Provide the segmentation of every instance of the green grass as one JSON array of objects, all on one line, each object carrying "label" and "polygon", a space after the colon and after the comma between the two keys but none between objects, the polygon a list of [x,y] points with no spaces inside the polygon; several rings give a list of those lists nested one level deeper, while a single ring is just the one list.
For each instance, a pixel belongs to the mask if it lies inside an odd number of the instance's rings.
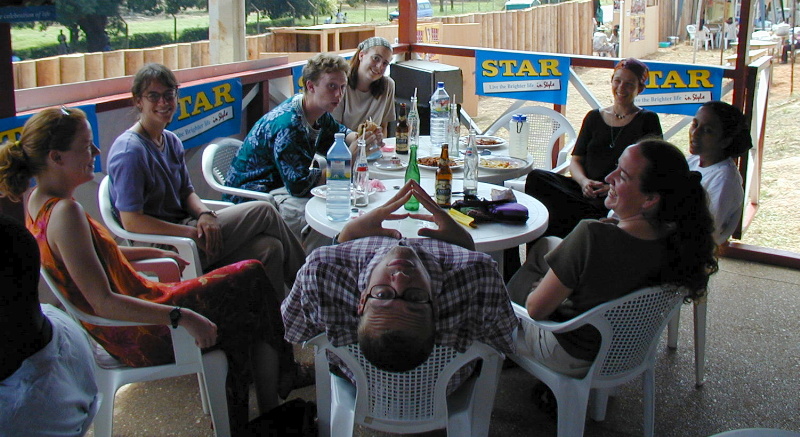
[{"label": "green grass", "polygon": [[[58,24],[39,31],[38,26],[34,28],[12,28],[12,50],[22,50],[56,44],[59,31],[63,30],[68,35],[67,28]],[[347,13],[348,23],[362,23],[379,24],[388,23],[388,13],[394,10],[397,6],[397,1],[389,3],[371,2],[364,8],[363,4],[356,7],[343,6],[341,11]],[[454,0],[454,5],[451,10],[449,0],[445,0],[445,12],[440,12],[439,0],[433,0],[432,4],[435,16],[457,15],[467,13],[494,11],[503,9],[504,0],[490,0],[474,1]],[[173,33],[173,21],[171,16],[166,15],[136,19],[131,17],[125,18],[128,25],[128,31],[130,35],[139,33],[160,32]],[[206,12],[193,11],[178,15],[177,25],[179,34],[183,29],[203,27],[208,26],[209,22]],[[300,19],[296,20],[295,26],[305,26],[323,23],[327,16],[318,16],[316,22],[312,19]],[[248,14],[248,23],[256,23],[256,14]]]}]

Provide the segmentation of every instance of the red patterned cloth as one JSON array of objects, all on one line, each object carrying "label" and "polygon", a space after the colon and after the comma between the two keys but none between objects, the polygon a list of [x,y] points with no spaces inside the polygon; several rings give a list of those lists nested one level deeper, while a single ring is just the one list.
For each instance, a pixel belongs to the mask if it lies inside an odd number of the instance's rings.
[{"label": "red patterned cloth", "polygon": [[[214,347],[225,351],[229,361],[229,402],[247,406],[247,385],[250,381],[249,368],[250,345],[262,339],[273,347],[282,355],[282,368],[293,362],[291,346],[283,340],[284,331],[279,312],[280,300],[268,281],[261,262],[253,260],[243,261],[220,268],[198,278],[175,283],[160,283],[147,280],[138,274],[127,260],[108,231],[87,214],[95,247],[113,292],[157,303],[190,308],[207,317],[218,326],[218,344]],[[84,323],[84,326],[107,351],[121,362],[132,367],[154,366],[174,362],[169,327],[164,325],[125,327],[103,327]],[[43,265],[58,286],[58,291],[68,298],[76,307],[88,314],[96,314],[69,274],[64,263],[54,257],[47,239],[47,228],[53,208],[62,199],[54,198],[47,201],[34,220],[28,215],[26,225],[38,242]]]}]

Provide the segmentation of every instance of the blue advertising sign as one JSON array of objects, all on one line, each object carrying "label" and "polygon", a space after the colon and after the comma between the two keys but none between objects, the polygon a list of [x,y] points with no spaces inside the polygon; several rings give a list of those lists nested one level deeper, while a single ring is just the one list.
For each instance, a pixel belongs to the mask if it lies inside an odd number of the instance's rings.
[{"label": "blue advertising sign", "polygon": [[301,65],[292,67],[293,89],[294,94],[300,93],[304,87],[304,83],[302,74],[302,70],[305,65]]},{"label": "blue advertising sign", "polygon": [[555,55],[523,53],[488,50],[476,50],[476,94],[486,96],[528,100],[561,105],[566,104],[569,78],[570,58]]},{"label": "blue advertising sign", "polygon": [[[303,68],[306,64],[301,64],[303,65],[296,66],[291,69],[293,81],[293,90],[294,94],[301,93],[304,87],[304,83],[302,73]],[[349,62],[353,55],[341,56]]]},{"label": "blue advertising sign", "polygon": [[181,88],[178,102],[177,113],[168,128],[178,136],[187,150],[191,148],[203,145],[218,137],[223,137],[238,134],[240,130],[242,107],[242,87],[239,79],[231,79],[222,81]]},{"label": "blue advertising sign", "polygon": [[635,104],[655,112],[686,115],[694,115],[697,110],[703,103],[713,100],[720,100],[722,96],[722,84],[724,69],[720,67],[690,64],[681,64],[645,61],[649,69],[649,77],[644,92],[635,98]]},{"label": "blue advertising sign", "polygon": [[0,22],[6,22],[11,23],[37,21],[56,21],[57,19],[55,6],[51,1],[50,4],[35,6],[10,6],[0,7]]},{"label": "blue advertising sign", "polygon": [[[15,141],[19,140],[22,134],[24,123],[35,114],[27,114],[29,115],[18,116],[0,119],[0,144],[10,141]],[[81,109],[86,115],[88,121],[91,127],[95,145],[97,145],[99,136],[95,105],[84,105],[71,107],[67,109],[77,108]],[[98,155],[95,159],[95,172],[99,172],[102,170],[100,156]]]}]

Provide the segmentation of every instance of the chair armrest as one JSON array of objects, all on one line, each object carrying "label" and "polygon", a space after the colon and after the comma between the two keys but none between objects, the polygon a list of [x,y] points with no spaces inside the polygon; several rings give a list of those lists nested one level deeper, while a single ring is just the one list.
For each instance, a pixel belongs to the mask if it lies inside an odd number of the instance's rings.
[{"label": "chair armrest", "polygon": [[206,207],[215,211],[218,211],[233,205],[233,203],[225,201],[221,201],[204,199],[202,200]]},{"label": "chair armrest", "polygon": [[565,322],[560,323],[549,321],[540,321],[532,319],[528,313],[526,308],[516,303],[512,302],[512,306],[514,310],[515,314],[523,325],[529,325],[536,326],[540,329],[557,333],[562,333],[572,331],[587,324],[584,320],[591,315],[591,311],[589,311]]},{"label": "chair armrest", "polygon": [[181,271],[176,260],[169,258],[156,258],[152,259],[148,259],[132,261],[131,264],[138,272],[147,273],[152,273],[158,278],[159,282],[179,282],[180,280]]},{"label": "chair armrest", "polygon": [[255,191],[232,187],[217,185],[212,187],[217,191],[218,191],[224,194],[228,194],[241,197],[246,198],[265,201],[272,204],[276,207],[276,203],[272,194]]},{"label": "chair armrest", "polygon": [[186,279],[194,278],[202,275],[202,266],[199,265],[200,256],[196,243],[191,238],[166,235],[147,234],[130,232],[119,227],[114,231],[119,237],[128,240],[151,244],[167,245],[175,247],[180,257],[192,263],[184,271],[183,277]]}]

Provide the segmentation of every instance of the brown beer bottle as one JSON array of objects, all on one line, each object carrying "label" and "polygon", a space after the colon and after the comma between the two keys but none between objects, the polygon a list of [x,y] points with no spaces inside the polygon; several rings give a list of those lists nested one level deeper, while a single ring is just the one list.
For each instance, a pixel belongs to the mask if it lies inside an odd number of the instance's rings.
[{"label": "brown beer bottle", "polygon": [[450,164],[448,147],[448,143],[443,143],[440,157],[436,174],[435,197],[437,203],[440,207],[449,208],[451,204],[452,184],[453,173]]},{"label": "brown beer bottle", "polygon": [[396,143],[396,153],[401,154],[409,154],[409,127],[406,115],[406,107],[405,103],[401,103],[397,121],[395,135]]}]

